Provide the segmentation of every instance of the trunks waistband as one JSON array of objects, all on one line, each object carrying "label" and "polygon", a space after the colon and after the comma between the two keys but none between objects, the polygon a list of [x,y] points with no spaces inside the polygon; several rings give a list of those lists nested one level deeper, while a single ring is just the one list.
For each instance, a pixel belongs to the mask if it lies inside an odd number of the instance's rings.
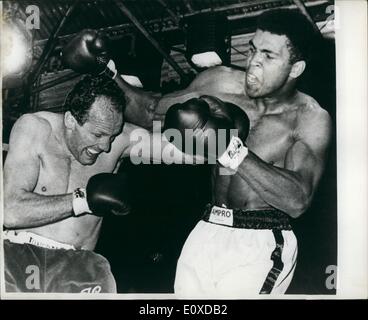
[{"label": "trunks waistband", "polygon": [[14,230],[7,230],[3,232],[3,239],[8,240],[13,243],[22,244],[28,244],[49,249],[57,249],[76,250],[76,248],[72,245],[61,243],[30,232],[22,231],[18,232]]},{"label": "trunks waistband", "polygon": [[235,228],[252,229],[261,229],[284,230],[292,230],[289,216],[283,212],[275,209],[255,210],[236,209],[232,209],[220,207],[211,204],[207,204],[202,220],[208,222]]}]

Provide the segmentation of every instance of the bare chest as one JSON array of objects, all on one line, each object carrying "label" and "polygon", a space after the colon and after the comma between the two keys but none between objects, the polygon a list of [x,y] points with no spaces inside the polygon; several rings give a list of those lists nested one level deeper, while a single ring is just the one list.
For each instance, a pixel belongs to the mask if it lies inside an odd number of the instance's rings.
[{"label": "bare chest", "polygon": [[250,126],[250,131],[246,143],[249,149],[250,150],[263,160],[272,164],[279,165],[283,165],[285,158],[287,152],[294,142],[294,123],[288,119],[284,119],[278,116],[271,116],[255,117],[250,116],[251,125]]},{"label": "bare chest", "polygon": [[[294,140],[294,127],[292,122],[275,116],[257,117],[250,112],[249,116],[251,123],[251,128],[246,142],[248,149],[264,161],[274,166],[284,167],[285,159],[286,155]],[[225,204],[230,207],[254,209],[255,208],[264,208],[268,206],[242,177],[236,174],[232,175],[224,175],[219,173],[219,168],[214,168],[214,191],[213,195],[215,203],[219,205]]]},{"label": "bare chest", "polygon": [[93,165],[85,166],[74,160],[72,161],[63,154],[56,148],[52,146],[46,146],[39,156],[39,175],[35,190],[35,192],[42,194],[52,194],[52,195],[69,193],[79,187],[85,188],[90,177],[101,172],[113,172],[117,159],[115,159],[109,154],[102,153]]}]

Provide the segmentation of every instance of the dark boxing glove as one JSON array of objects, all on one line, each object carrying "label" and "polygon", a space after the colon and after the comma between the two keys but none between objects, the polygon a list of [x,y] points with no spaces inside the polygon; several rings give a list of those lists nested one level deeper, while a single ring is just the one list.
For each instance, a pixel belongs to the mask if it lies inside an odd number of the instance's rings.
[{"label": "dark boxing glove", "polygon": [[212,96],[201,96],[201,99],[205,100],[209,104],[210,108],[214,114],[223,114],[229,117],[232,121],[232,127],[237,129],[235,135],[230,132],[231,140],[225,145],[227,146],[225,151],[220,150],[221,152],[217,160],[223,166],[235,170],[245,158],[248,154],[248,149],[245,144],[245,142],[248,136],[250,127],[250,121],[246,113],[241,108],[234,104],[228,102],[224,102],[216,97]]},{"label": "dark boxing glove", "polygon": [[120,175],[108,173],[102,173],[92,176],[89,180],[86,189],[77,188],[74,192],[73,197],[73,207],[74,215],[78,216],[85,213],[90,213],[98,216],[102,216],[107,214],[120,215],[127,215],[130,211],[130,204],[129,188],[126,184],[126,181]]},{"label": "dark boxing glove", "polygon": [[[170,131],[164,131],[170,141],[184,152],[189,152],[181,145],[186,145],[185,140],[189,139],[193,140],[193,145],[202,147],[205,153],[204,156],[208,159],[209,163],[216,163],[216,160],[226,167],[236,168],[247,154],[247,148],[243,145],[249,133],[249,120],[246,114],[237,106],[233,104],[224,102],[212,96],[203,96],[199,98],[193,98],[183,103],[179,103],[170,107],[166,114],[165,119],[164,129],[176,128],[184,139],[184,143],[170,139]],[[198,154],[196,149],[194,152]]]},{"label": "dark boxing glove", "polygon": [[96,30],[88,29],[84,29],[75,36],[62,50],[62,59],[63,63],[74,71],[79,73],[86,74],[86,73],[96,75],[104,73],[114,79],[117,73],[115,64],[109,57],[107,46],[107,39],[99,34]]}]

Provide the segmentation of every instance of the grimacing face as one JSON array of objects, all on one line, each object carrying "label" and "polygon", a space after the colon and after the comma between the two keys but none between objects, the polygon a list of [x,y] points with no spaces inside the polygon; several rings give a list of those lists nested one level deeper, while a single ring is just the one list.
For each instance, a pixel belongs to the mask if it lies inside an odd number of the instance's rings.
[{"label": "grimacing face", "polygon": [[101,96],[96,98],[89,111],[87,120],[83,125],[79,125],[74,118],[75,122],[69,135],[68,146],[75,159],[84,165],[91,165],[95,163],[99,155],[103,152],[109,152],[114,138],[121,132],[123,124],[123,115],[112,108],[111,101],[108,97]]},{"label": "grimacing face", "polygon": [[245,88],[248,95],[252,98],[262,98],[271,97],[279,92],[280,89],[288,82],[290,73],[292,66],[290,63],[290,53],[287,45],[289,40],[286,36],[273,34],[267,31],[263,31],[258,29],[250,43],[250,53],[246,63],[246,71]]}]

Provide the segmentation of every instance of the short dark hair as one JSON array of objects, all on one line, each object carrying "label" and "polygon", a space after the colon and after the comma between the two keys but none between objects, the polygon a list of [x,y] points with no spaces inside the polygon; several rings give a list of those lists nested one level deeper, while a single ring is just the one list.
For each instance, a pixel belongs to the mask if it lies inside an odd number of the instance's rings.
[{"label": "short dark hair", "polygon": [[86,75],[78,82],[68,94],[64,104],[64,111],[70,111],[79,124],[83,125],[86,121],[88,117],[88,112],[97,97],[104,96],[111,100],[111,104],[114,110],[120,113],[124,112],[126,105],[126,99],[123,91],[118,87],[116,83],[105,75],[97,76]]},{"label": "short dark hair", "polygon": [[273,10],[267,11],[260,15],[257,22],[257,29],[279,35],[285,35],[289,40],[288,46],[290,53],[290,62],[294,63],[301,60],[309,61],[312,50],[318,34],[313,27],[312,23],[302,14],[291,9],[277,9]]}]

